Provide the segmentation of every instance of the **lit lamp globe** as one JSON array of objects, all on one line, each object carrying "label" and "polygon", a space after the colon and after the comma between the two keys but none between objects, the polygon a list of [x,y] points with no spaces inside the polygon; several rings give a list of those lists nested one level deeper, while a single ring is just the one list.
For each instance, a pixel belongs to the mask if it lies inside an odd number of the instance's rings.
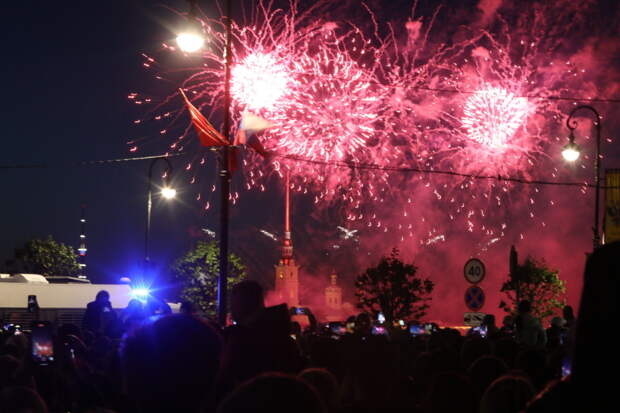
[{"label": "lit lamp globe", "polygon": [[565,160],[569,162],[573,162],[577,160],[578,159],[580,155],[580,151],[579,146],[572,141],[571,141],[563,148],[562,155]]},{"label": "lit lamp globe", "polygon": [[182,51],[188,53],[192,53],[197,51],[201,49],[204,45],[205,39],[200,33],[196,32],[183,32],[178,35],[176,39],[177,44]]},{"label": "lit lamp globe", "polygon": [[161,195],[166,199],[171,199],[175,198],[176,194],[176,190],[174,188],[168,187],[163,187],[161,191]]}]

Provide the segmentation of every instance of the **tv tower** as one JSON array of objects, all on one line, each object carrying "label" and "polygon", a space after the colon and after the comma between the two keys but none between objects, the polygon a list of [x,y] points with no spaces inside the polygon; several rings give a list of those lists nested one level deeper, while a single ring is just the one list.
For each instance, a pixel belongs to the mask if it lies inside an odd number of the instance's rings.
[{"label": "tv tower", "polygon": [[289,173],[287,170],[285,181],[285,205],[284,228],[284,237],[281,249],[281,258],[275,268],[276,279],[275,280],[275,289],[276,295],[281,302],[285,302],[290,307],[299,305],[299,285],[298,274],[299,266],[297,266],[293,257],[293,246],[291,234],[291,230],[290,189],[290,184]]},{"label": "tv tower", "polygon": [[86,243],[86,220],[85,216],[86,204],[81,204],[80,227],[79,243],[78,254],[78,264],[80,268],[80,274],[77,276],[80,278],[87,278],[86,273],[86,262],[85,264],[87,250]]}]

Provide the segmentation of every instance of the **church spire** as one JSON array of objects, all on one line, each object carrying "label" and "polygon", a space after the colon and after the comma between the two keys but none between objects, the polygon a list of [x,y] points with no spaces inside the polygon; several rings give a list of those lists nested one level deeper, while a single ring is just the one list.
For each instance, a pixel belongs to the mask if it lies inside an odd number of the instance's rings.
[{"label": "church spire", "polygon": [[291,218],[290,179],[289,172],[286,170],[286,176],[284,180],[285,187],[284,196],[285,205],[284,216],[284,235],[281,250],[281,257],[278,264],[275,268],[276,275],[275,286],[276,297],[283,302],[287,303],[290,307],[299,305],[299,282],[298,275],[299,267],[297,266],[293,257],[293,247],[291,233]]},{"label": "church spire", "polygon": [[282,248],[282,261],[286,263],[288,260],[292,259],[293,255],[293,245],[291,235],[290,210],[290,176],[289,171],[286,171],[285,186],[285,201],[284,238]]}]

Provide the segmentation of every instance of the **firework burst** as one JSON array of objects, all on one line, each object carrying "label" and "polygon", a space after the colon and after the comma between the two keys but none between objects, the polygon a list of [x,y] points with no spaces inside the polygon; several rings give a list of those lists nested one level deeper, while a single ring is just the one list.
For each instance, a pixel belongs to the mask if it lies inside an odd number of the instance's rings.
[{"label": "firework burst", "polygon": [[291,75],[286,65],[278,61],[276,54],[253,52],[246,56],[243,60],[234,66],[232,70],[232,80],[231,91],[234,98],[248,109],[254,111],[264,110],[268,111],[275,108],[282,100],[292,83]]},{"label": "firework burst", "polygon": [[529,112],[529,106],[526,98],[518,97],[504,89],[497,87],[488,86],[474,93],[466,101],[461,122],[466,131],[469,138],[494,151],[501,151],[510,145],[510,140],[518,128],[522,126]]},{"label": "firework burst", "polygon": [[[244,110],[266,118],[272,126],[255,137],[275,156],[270,163],[248,150],[243,161],[246,189],[263,188],[267,177],[289,171],[293,190],[315,194],[315,202],[327,201],[326,205],[342,207],[342,216],[350,225],[382,231],[399,230],[402,239],[417,237],[421,245],[431,245],[447,238],[442,223],[449,222],[454,231],[479,231],[494,242],[506,232],[506,205],[518,198],[533,218],[538,191],[536,187],[516,195],[512,185],[503,181],[464,179],[434,175],[404,175],[388,172],[395,167],[411,167],[483,175],[531,178],[532,171],[548,157],[550,131],[561,118],[559,104],[543,98],[575,87],[565,79],[568,72],[572,82],[579,80],[574,66],[546,56],[552,48],[548,40],[529,40],[530,25],[545,26],[544,13],[537,10],[533,24],[527,16],[510,27],[501,21],[493,34],[481,28],[447,44],[431,41],[435,16],[427,23],[411,18],[402,23],[402,39],[394,33],[400,28],[391,25],[388,37],[380,38],[375,16],[370,12],[374,26],[371,35],[352,23],[340,24],[310,13],[300,13],[293,1],[289,13],[260,5],[249,22],[233,24],[233,63],[232,74],[233,118],[237,125]],[[223,33],[220,20],[205,19],[203,26],[211,40],[191,74],[181,81],[193,102],[210,118],[219,118],[223,91]],[[178,102],[173,95],[158,105],[156,119],[168,120],[169,124],[159,132],[166,137],[175,134],[169,150],[184,150],[190,129],[178,108],[166,110],[166,105],[173,106]],[[342,162],[380,167],[365,170],[342,168]],[[386,209],[375,206],[388,200],[395,207]],[[137,103],[149,103],[133,93],[130,98]],[[157,63],[147,56],[148,67]],[[188,171],[198,162],[189,163]]]}]

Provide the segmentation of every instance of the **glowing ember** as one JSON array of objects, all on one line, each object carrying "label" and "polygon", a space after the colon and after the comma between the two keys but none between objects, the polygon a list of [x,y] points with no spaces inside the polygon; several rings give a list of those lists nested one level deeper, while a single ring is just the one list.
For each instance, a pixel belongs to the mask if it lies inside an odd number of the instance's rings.
[{"label": "glowing ember", "polygon": [[465,104],[464,115],[461,121],[462,125],[467,131],[469,138],[485,146],[495,149],[505,148],[516,131],[523,123],[528,114],[528,103],[526,98],[517,97],[504,89],[496,87],[486,87],[472,95]]},{"label": "glowing ember", "polygon": [[291,81],[290,76],[285,66],[276,59],[275,55],[256,52],[249,55],[239,64],[235,65],[232,70],[232,80],[231,91],[234,98],[239,102],[245,105],[249,109],[254,110],[265,109],[270,110],[286,92]]}]

